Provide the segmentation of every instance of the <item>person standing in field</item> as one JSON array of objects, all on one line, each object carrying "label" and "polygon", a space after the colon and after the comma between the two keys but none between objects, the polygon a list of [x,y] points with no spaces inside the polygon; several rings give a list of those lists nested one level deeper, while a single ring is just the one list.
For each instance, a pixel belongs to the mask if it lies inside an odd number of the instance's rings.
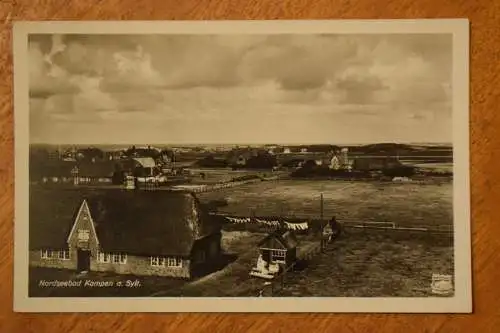
[{"label": "person standing in field", "polygon": [[332,241],[340,235],[341,231],[341,226],[339,222],[337,221],[335,216],[334,216],[330,219],[329,224],[332,231],[331,235],[329,237],[328,242],[330,242]]}]

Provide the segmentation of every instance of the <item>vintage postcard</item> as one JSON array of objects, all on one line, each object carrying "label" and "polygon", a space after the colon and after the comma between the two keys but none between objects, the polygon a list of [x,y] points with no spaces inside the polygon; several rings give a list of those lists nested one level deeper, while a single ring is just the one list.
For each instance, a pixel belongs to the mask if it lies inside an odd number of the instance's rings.
[{"label": "vintage postcard", "polygon": [[24,312],[472,312],[469,178],[469,25],[467,19],[442,20],[143,22],[17,22],[14,26],[15,126],[15,267],[14,310]]}]

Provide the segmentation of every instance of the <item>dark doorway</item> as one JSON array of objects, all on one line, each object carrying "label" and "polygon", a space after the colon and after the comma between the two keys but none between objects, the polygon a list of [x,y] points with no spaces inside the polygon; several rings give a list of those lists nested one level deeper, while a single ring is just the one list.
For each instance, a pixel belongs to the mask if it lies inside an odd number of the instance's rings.
[{"label": "dark doorway", "polygon": [[79,272],[86,271],[90,271],[90,252],[91,251],[87,250],[78,249],[77,254],[77,268]]}]

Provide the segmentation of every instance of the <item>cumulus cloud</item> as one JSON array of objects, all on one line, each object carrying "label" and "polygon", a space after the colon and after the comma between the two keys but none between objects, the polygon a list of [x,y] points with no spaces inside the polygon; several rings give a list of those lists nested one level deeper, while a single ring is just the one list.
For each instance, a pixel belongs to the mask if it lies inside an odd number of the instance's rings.
[{"label": "cumulus cloud", "polygon": [[62,52],[63,50],[60,45],[56,44],[58,39],[54,37],[55,41],[52,46],[45,54],[43,50],[47,45],[43,43],[33,42],[29,44],[28,54],[29,64],[29,83],[30,87],[29,92],[31,97],[38,98],[45,98],[51,95],[61,93],[70,93],[76,91],[76,87],[68,80],[69,76],[65,70],[52,62],[52,57],[55,53]]},{"label": "cumulus cloud", "polygon": [[[142,126],[170,129],[169,139],[176,135],[188,139],[172,126],[183,126],[186,133],[198,133],[193,141],[244,139],[251,142],[252,136],[246,126],[266,128],[281,126],[281,137],[298,138],[300,125],[318,128],[317,140],[333,140],[331,130],[351,136],[378,131],[378,118],[390,117],[399,129],[384,133],[415,141],[432,121],[439,120],[440,125],[432,125],[437,137],[447,141],[445,127],[451,127],[451,35],[370,35],[83,35],[31,35],[29,43],[29,56],[32,135],[40,140],[54,140],[59,135],[69,135],[64,126],[114,125],[119,122],[123,132]],[[355,129],[344,133],[342,126],[354,126],[359,123],[359,134]],[[117,126],[115,140],[128,140],[126,133],[120,134]],[[416,127],[412,131],[400,132],[409,124]],[[162,137],[159,129],[156,135],[149,131],[148,135]],[[58,129],[49,134],[51,126]]]}]

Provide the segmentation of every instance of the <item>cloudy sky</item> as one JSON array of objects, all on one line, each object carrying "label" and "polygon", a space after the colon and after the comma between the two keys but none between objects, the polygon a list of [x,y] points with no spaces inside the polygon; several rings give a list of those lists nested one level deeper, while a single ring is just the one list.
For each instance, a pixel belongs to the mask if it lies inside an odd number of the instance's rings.
[{"label": "cloudy sky", "polygon": [[31,35],[29,39],[30,105],[31,142],[62,143],[337,143],[392,142],[451,142],[451,70],[452,52],[451,35],[153,35]]}]

